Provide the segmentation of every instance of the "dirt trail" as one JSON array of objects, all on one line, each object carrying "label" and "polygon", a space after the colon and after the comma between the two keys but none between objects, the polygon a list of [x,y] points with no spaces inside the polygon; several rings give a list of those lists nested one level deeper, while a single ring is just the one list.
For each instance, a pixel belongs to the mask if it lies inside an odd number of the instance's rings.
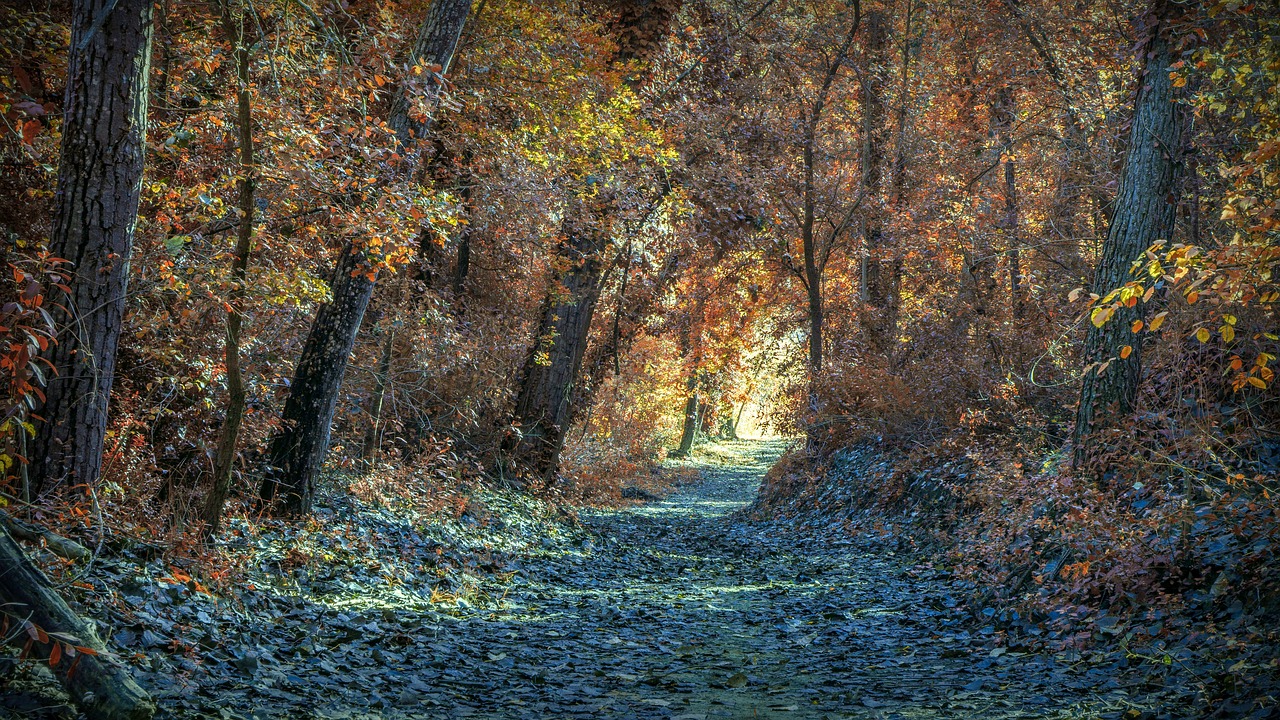
[{"label": "dirt trail", "polygon": [[[1004,651],[962,620],[948,577],[914,571],[914,562],[870,541],[825,544],[785,530],[789,526],[750,523],[737,511],[754,500],[761,476],[784,449],[779,442],[710,445],[695,462],[704,479],[663,500],[624,510],[583,512],[581,529],[547,526],[519,551],[506,553],[503,571],[485,576],[463,602],[436,603],[430,584],[389,581],[381,574],[328,560],[299,586],[297,574],[278,579],[282,589],[250,589],[237,602],[221,601],[182,585],[144,582],[128,564],[111,571],[133,609],[109,622],[144,686],[157,695],[163,718],[269,719],[632,718],[642,719],[807,718],[961,719],[1122,717],[1131,705],[1108,667]],[[39,694],[50,682],[0,683],[0,717],[73,719],[64,701]],[[398,552],[421,564],[409,547],[424,541],[404,524],[382,527],[379,568]]]},{"label": "dirt trail", "polygon": [[1089,695],[1113,711],[1122,704],[1122,691],[1091,688],[1053,658],[988,650],[982,639],[958,628],[945,585],[908,576],[909,564],[889,553],[815,544],[744,520],[733,513],[754,499],[760,478],[782,449],[779,443],[736,443],[719,446],[720,462],[700,461],[704,481],[665,500],[630,510],[588,513],[583,520],[597,535],[572,553],[554,549],[527,559],[496,613],[460,623],[442,635],[436,671],[421,675],[425,717],[550,718],[1000,718],[1091,717],[1076,701]]}]

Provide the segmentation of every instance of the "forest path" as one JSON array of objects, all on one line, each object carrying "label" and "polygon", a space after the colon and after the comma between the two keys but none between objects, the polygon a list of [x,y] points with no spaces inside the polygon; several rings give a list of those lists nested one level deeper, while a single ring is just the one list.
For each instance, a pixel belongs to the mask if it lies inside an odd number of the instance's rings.
[{"label": "forest path", "polygon": [[[990,651],[984,637],[959,629],[946,584],[909,575],[910,563],[888,551],[824,545],[782,532],[776,526],[752,524],[734,513],[754,499],[761,476],[784,448],[776,442],[718,444],[719,460],[698,460],[703,480],[663,500],[632,509],[584,512],[583,519],[595,538],[568,552],[553,547],[524,560],[497,611],[462,621],[441,634],[432,668],[416,677],[424,717],[559,718],[1030,718],[1096,716],[1075,703],[1092,683],[1052,657]],[[1114,693],[1104,699],[1112,712],[1124,705]],[[1108,689],[1099,688],[1088,693],[1100,701]]]}]

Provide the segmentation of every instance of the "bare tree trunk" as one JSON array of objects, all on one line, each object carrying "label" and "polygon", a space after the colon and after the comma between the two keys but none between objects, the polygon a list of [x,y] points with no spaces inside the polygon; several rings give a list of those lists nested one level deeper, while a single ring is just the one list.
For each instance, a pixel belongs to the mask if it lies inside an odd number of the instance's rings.
[{"label": "bare tree trunk", "polygon": [[683,422],[681,439],[677,450],[673,455],[677,457],[689,457],[695,442],[698,424],[700,403],[697,384],[697,378],[694,374],[686,382],[688,395],[683,412]]},{"label": "bare tree trunk", "polygon": [[228,0],[221,1],[222,23],[229,40],[233,43],[237,80],[237,123],[240,160],[238,187],[239,226],[232,267],[232,283],[226,302],[228,308],[224,349],[228,394],[227,409],[217,445],[213,471],[213,485],[202,510],[205,538],[210,537],[218,531],[226,498],[230,490],[238,438],[246,406],[246,393],[240,362],[240,339],[243,322],[243,309],[248,261],[251,252],[254,216],[255,171],[250,80],[250,48],[245,36],[243,14],[238,24],[232,16]]},{"label": "bare tree trunk", "polygon": [[367,460],[373,460],[380,449],[383,435],[383,415],[387,388],[388,388],[394,354],[395,328],[390,326],[384,330],[385,335],[375,375],[375,384],[369,406],[369,422],[361,451],[362,457]]},{"label": "bare tree trunk", "polygon": [[[0,599],[0,623],[7,632],[0,632],[0,637],[9,638],[11,643],[20,648],[30,641],[34,655],[47,661],[50,668],[79,708],[89,720],[149,720],[157,709],[148,694],[134,682],[129,672],[99,639],[92,625],[75,614],[54,590],[47,579],[29,560],[4,527],[0,526]],[[52,636],[53,632],[76,639],[72,642]]]},{"label": "bare tree trunk", "polygon": [[[389,386],[394,355],[394,347],[397,334],[394,322],[388,322],[383,330],[383,341],[377,368],[375,372],[375,384],[368,407],[369,423],[361,450],[361,456],[367,460],[374,458],[380,449],[383,437],[383,418],[386,394]],[[409,299],[410,278],[408,274],[403,274],[400,281],[400,306],[405,308]]]},{"label": "bare tree trunk", "polygon": [[[911,103],[910,69],[912,56],[912,25],[915,13],[915,0],[907,0],[904,16],[904,22],[901,47],[899,94],[895,123],[894,156],[888,201],[890,214],[895,217],[901,212],[906,198],[907,172],[906,132],[908,111]],[[887,340],[886,354],[892,368],[897,349],[898,327],[901,304],[901,293],[903,266],[902,254],[898,239],[893,237],[889,250],[891,257],[887,270],[888,277],[885,283],[887,301],[884,309]]]},{"label": "bare tree trunk", "polygon": [[1066,264],[1071,268],[1081,265],[1078,250],[1069,240],[1074,238],[1074,217],[1081,193],[1086,194],[1102,212],[1102,231],[1106,232],[1105,211],[1111,205],[1097,185],[1079,176],[1091,174],[1086,170],[1083,174],[1077,166],[1081,164],[1089,165],[1092,154],[1088,145],[1083,120],[1074,104],[1075,97],[1049,43],[1047,34],[1033,15],[1025,10],[1020,0],[1003,0],[1040,59],[1050,79],[1062,98],[1064,111],[1063,160],[1060,177],[1053,202],[1055,231],[1069,241],[1064,243],[1069,250]]},{"label": "bare tree trunk", "polygon": [[[590,211],[591,217],[572,218],[572,210],[562,226],[563,237],[556,255],[570,268],[559,277],[563,291],[553,283],[547,295],[535,338],[519,376],[519,391],[512,419],[519,432],[503,444],[504,459],[524,480],[539,479],[548,485],[554,482],[573,409],[573,402],[605,268],[601,254],[610,246],[613,203],[597,199],[602,205]],[[609,4],[615,13],[608,27],[618,45],[609,65],[638,59],[644,67],[662,45],[672,19],[681,7],[681,0],[618,0]],[[639,88],[646,76],[644,72],[631,74],[625,81],[633,90]]]},{"label": "bare tree trunk", "polygon": [[1013,153],[1013,125],[1016,113],[1013,89],[1006,85],[998,90],[993,109],[994,122],[1003,163],[1004,204],[1001,225],[1004,232],[1010,284],[1010,306],[1013,319],[1021,319],[1025,313],[1025,305],[1021,283],[1021,275],[1019,223],[1019,210],[1016,181],[1015,161]]},{"label": "bare tree trunk", "polygon": [[470,268],[471,256],[471,237],[472,233],[470,221],[475,216],[473,198],[475,178],[471,171],[472,152],[468,150],[463,153],[463,169],[459,184],[459,193],[462,200],[464,212],[468,221],[463,227],[458,242],[456,258],[452,280],[453,293],[456,301],[463,296]]},{"label": "bare tree trunk", "polygon": [[704,297],[699,292],[694,300],[693,307],[687,316],[679,335],[679,346],[682,360],[686,366],[686,392],[681,439],[675,455],[679,457],[688,457],[696,441],[702,399],[700,395],[700,380],[702,373],[702,330],[704,303]]},{"label": "bare tree trunk", "polygon": [[861,96],[862,112],[862,168],[867,207],[864,217],[864,256],[862,285],[865,289],[866,312],[864,319],[869,344],[878,354],[887,354],[891,348],[890,328],[892,324],[892,292],[891,261],[887,264],[884,255],[884,222],[882,198],[884,142],[885,134],[884,80],[881,73],[886,64],[887,22],[882,10],[872,10],[867,13],[865,42],[866,59]]},{"label": "bare tree trunk", "polygon": [[304,514],[310,511],[314,490],[329,444],[332,420],[336,411],[338,392],[362,320],[374,287],[364,254],[348,243],[339,258],[332,282],[332,300],[319,309],[297,366],[282,416],[282,427],[272,440],[269,452],[269,468],[260,487],[260,498],[267,507],[286,515]]},{"label": "bare tree trunk", "polygon": [[803,144],[803,206],[800,230],[804,262],[804,282],[807,294],[809,335],[808,342],[808,363],[809,379],[808,400],[811,430],[808,435],[808,442],[811,448],[817,444],[816,426],[819,412],[818,384],[823,369],[823,335],[824,315],[822,285],[825,262],[820,259],[815,232],[816,210],[816,197],[815,170],[817,143],[817,132],[827,106],[830,91],[847,56],[862,19],[860,4],[854,1],[854,16],[845,39],[824,71],[823,81],[805,117]]},{"label": "bare tree trunk", "polygon": [[[1175,197],[1180,159],[1182,117],[1174,98],[1169,74],[1172,52],[1167,32],[1174,9],[1169,0],[1157,0],[1149,17],[1149,38],[1141,47],[1144,64],[1129,137],[1127,153],[1115,204],[1115,210],[1094,280],[1093,290],[1103,296],[1128,281],[1131,263],[1158,239],[1169,239],[1173,231],[1177,206]],[[1101,425],[1113,423],[1132,411],[1141,376],[1141,339],[1131,326],[1144,315],[1141,301],[1131,308],[1122,306],[1103,327],[1089,326],[1085,349],[1086,370],[1083,379],[1074,433],[1074,462],[1078,467],[1087,459],[1089,435]],[[1098,372],[1098,364],[1110,362],[1105,372]],[[1127,358],[1119,357],[1125,347],[1130,348]]]},{"label": "bare tree trunk", "polygon": [[[282,427],[270,445],[270,467],[259,492],[264,504],[286,514],[309,513],[315,483],[328,448],[332,424],[343,374],[376,283],[363,250],[354,241],[345,247],[335,269],[331,302],[321,307],[303,349],[282,417]],[[471,6],[470,0],[433,0],[411,56],[422,70],[425,106],[433,109],[442,87],[442,78],[451,63]],[[433,122],[429,115],[421,115],[410,96],[409,81],[404,82],[394,98],[389,123],[405,147],[410,148],[428,132]]]},{"label": "bare tree trunk", "polygon": [[71,44],[63,117],[61,159],[49,249],[52,255],[70,261],[69,293],[54,292],[47,303],[58,329],[58,341],[43,354],[57,373],[47,383],[44,402],[35,414],[43,417],[29,451],[33,495],[59,484],[96,486],[101,469],[109,399],[114,377],[116,350],[124,314],[129,265],[143,175],[153,6],[152,0],[78,0],[72,3]]}]

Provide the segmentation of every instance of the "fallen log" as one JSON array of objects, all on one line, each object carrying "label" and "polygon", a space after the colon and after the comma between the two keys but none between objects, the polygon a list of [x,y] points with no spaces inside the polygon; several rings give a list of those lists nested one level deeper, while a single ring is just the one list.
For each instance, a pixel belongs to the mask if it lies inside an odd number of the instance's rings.
[{"label": "fallen log", "polygon": [[75,614],[54,590],[46,577],[33,565],[5,527],[0,525],[0,622],[9,627],[3,638],[32,656],[46,661],[81,712],[90,720],[151,720],[156,707],[148,694],[134,682],[128,671],[98,637],[91,624]]},{"label": "fallen log", "polygon": [[84,562],[92,558],[92,553],[82,545],[74,541],[47,530],[26,524],[0,510],[0,527],[6,529],[13,538],[33,543],[43,540],[50,552],[62,558],[78,562]]}]

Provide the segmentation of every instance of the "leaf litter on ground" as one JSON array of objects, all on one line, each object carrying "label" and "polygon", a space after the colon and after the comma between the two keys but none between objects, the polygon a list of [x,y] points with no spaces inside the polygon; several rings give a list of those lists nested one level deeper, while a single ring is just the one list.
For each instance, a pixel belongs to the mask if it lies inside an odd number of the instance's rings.
[{"label": "leaf litter on ground", "polygon": [[[1102,659],[1011,651],[964,609],[948,576],[880,538],[794,531],[786,522],[754,522],[742,511],[755,497],[761,476],[784,449],[781,441],[713,444],[681,467],[698,469],[702,479],[665,498],[625,508],[582,509],[576,517],[516,492],[482,490],[458,517],[417,518],[334,495],[311,522],[295,526],[231,524],[222,550],[241,555],[244,577],[235,585],[215,589],[162,562],[121,556],[104,559],[89,576],[81,605],[114,632],[113,641],[170,718],[740,718],[1157,718],[1177,690],[1132,686]],[[23,717],[75,717],[65,706],[23,711]]]}]

